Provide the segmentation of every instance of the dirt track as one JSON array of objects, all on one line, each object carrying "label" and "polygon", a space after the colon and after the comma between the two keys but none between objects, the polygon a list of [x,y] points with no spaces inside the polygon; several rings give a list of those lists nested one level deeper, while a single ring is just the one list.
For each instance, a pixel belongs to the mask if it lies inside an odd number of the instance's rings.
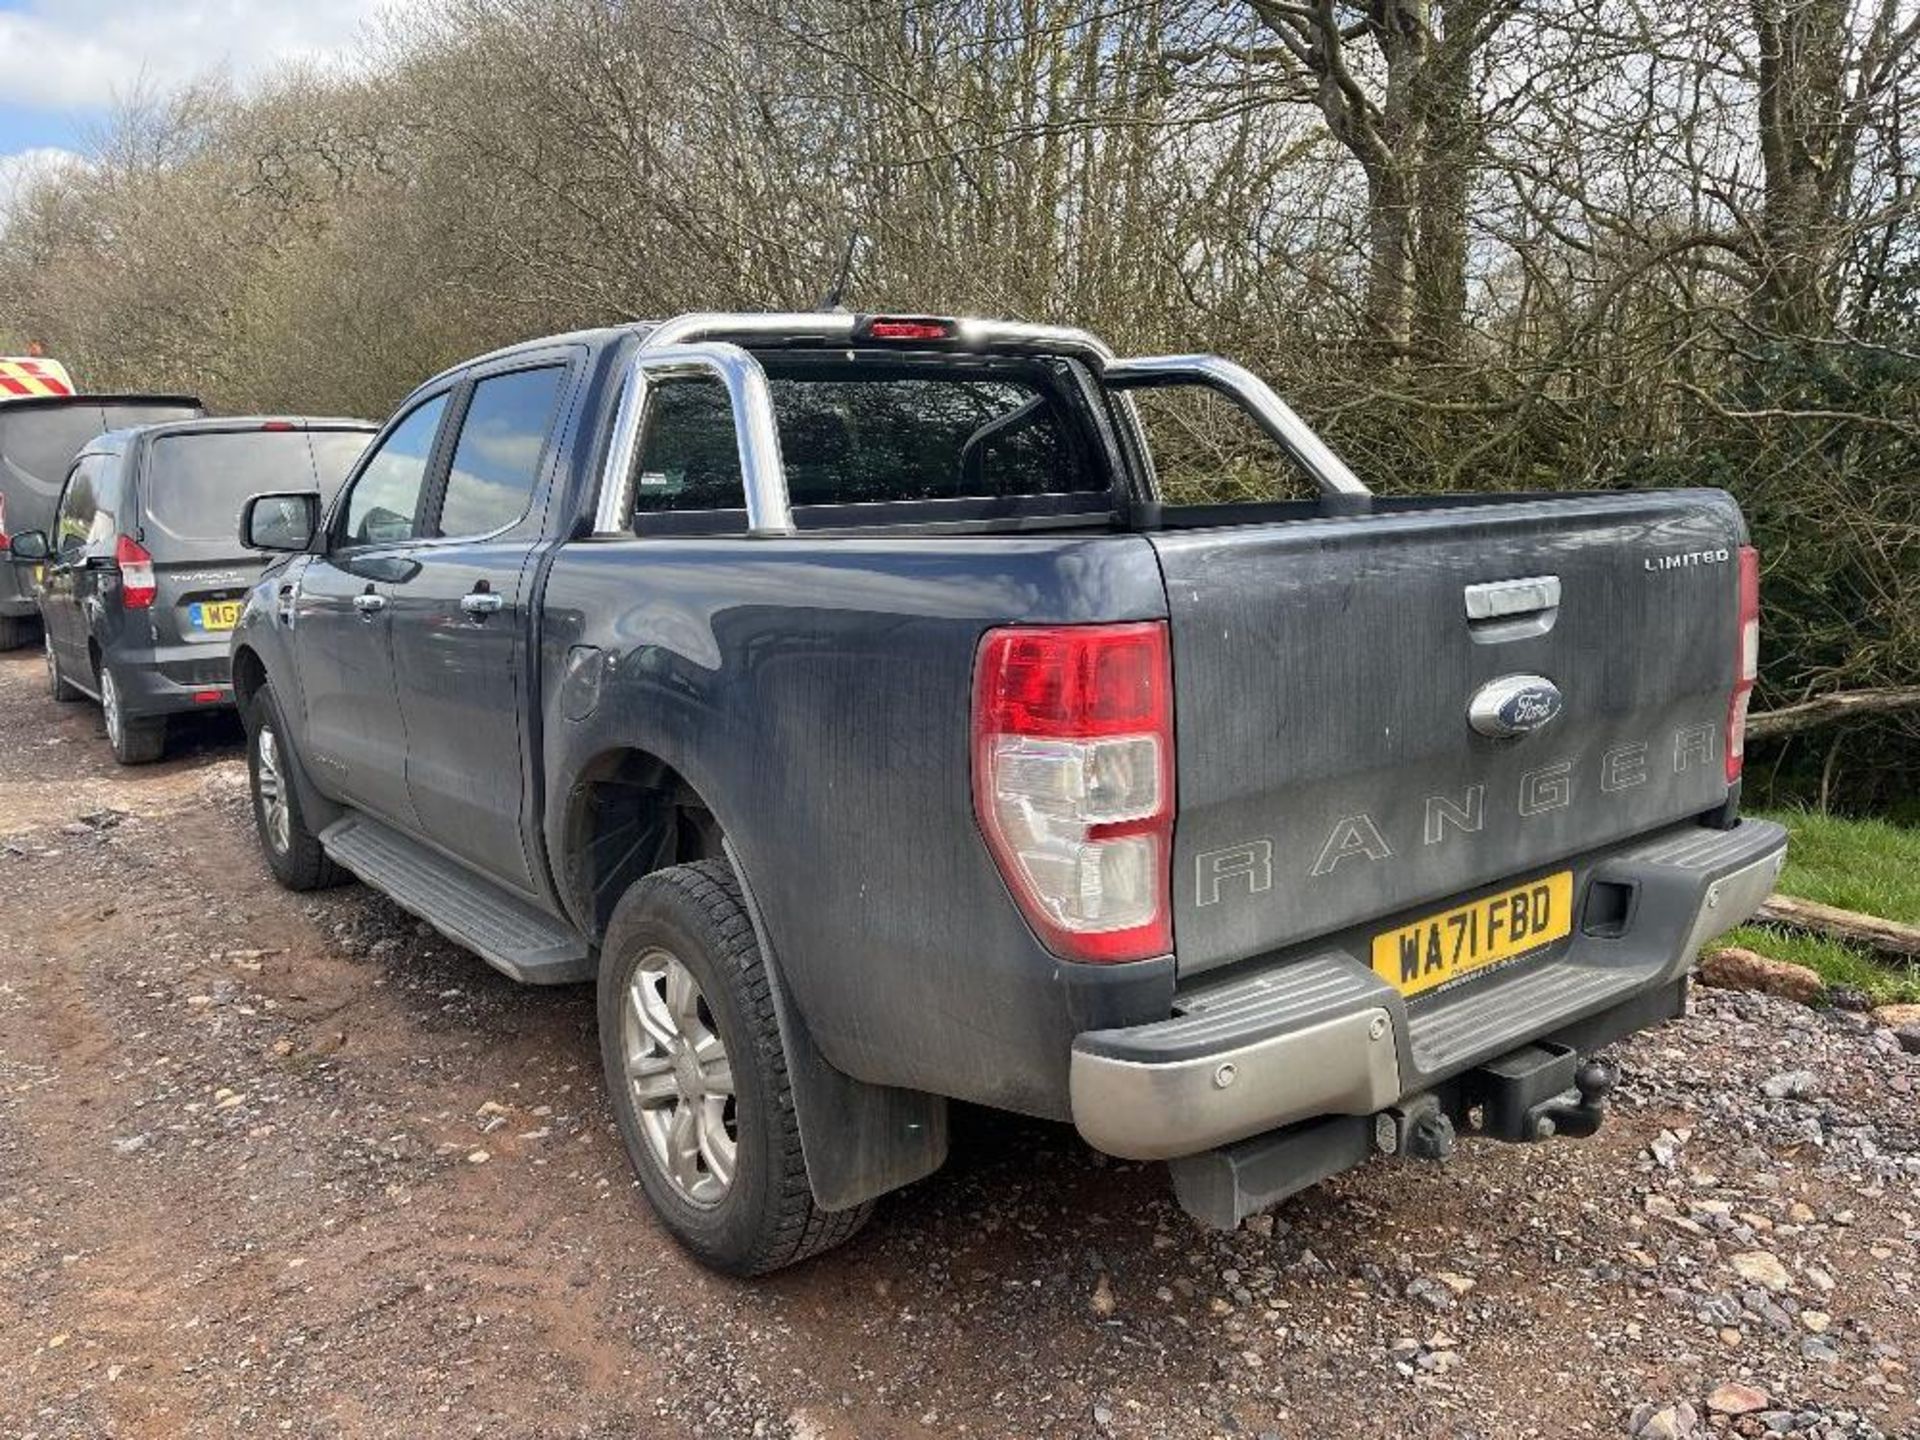
[{"label": "dirt track", "polygon": [[[1622,1113],[1596,1140],[1531,1148],[1474,1147],[1446,1168],[1379,1164],[1296,1200],[1269,1226],[1209,1237],[1176,1212],[1157,1169],[1103,1162],[1061,1128],[965,1112],[946,1171],[890,1201],[854,1244],[800,1270],[749,1286],[706,1275],[663,1237],[632,1186],[600,1096],[589,993],[521,990],[359,887],[299,898],[273,886],[255,853],[234,727],[203,724],[163,766],[117,771],[90,707],[47,700],[37,654],[0,656],[0,1436],[429,1435],[933,1437],[955,1436],[1609,1436],[1686,1420],[1736,1433],[1704,1403],[1716,1385],[1741,1379],[1767,1395],[1737,1433],[1917,1435],[1910,1368],[1920,1364],[1920,1138],[1914,1118],[1920,1064],[1849,1016],[1821,1016],[1780,1002],[1707,996],[1695,1015],[1626,1047]],[[1814,1073],[1814,1092],[1769,1099],[1762,1082],[1796,1068]]]}]

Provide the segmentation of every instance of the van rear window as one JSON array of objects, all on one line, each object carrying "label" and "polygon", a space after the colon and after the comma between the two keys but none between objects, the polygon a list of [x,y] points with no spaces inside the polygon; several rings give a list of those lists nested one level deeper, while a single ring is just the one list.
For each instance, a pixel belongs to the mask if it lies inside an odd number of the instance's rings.
[{"label": "van rear window", "polygon": [[145,526],[171,544],[199,553],[214,549],[237,552],[238,514],[247,497],[267,491],[318,490],[324,506],[330,502],[371,436],[359,431],[289,431],[186,432],[162,436],[152,443],[141,482]]}]

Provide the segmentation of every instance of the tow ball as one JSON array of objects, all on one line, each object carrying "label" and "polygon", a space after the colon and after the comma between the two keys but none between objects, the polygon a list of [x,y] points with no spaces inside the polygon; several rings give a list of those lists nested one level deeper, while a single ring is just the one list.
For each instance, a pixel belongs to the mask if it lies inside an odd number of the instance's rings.
[{"label": "tow ball", "polygon": [[1593,1135],[1606,1117],[1605,1101],[1618,1080],[1613,1068],[1600,1060],[1582,1057],[1570,1047],[1541,1041],[1490,1061],[1461,1077],[1462,1097],[1479,1110],[1478,1132],[1492,1138],[1518,1142],[1540,1141],[1557,1136],[1584,1138]]},{"label": "tow ball", "polygon": [[1562,1096],[1531,1108],[1525,1114],[1527,1138],[1543,1140],[1558,1135],[1584,1139],[1595,1133],[1605,1118],[1605,1101],[1618,1080],[1612,1067],[1597,1060],[1588,1060],[1577,1068],[1574,1078],[1574,1099]]},{"label": "tow ball", "polygon": [[1596,1133],[1606,1116],[1606,1100],[1618,1080],[1614,1069],[1600,1060],[1583,1058],[1570,1047],[1540,1041],[1485,1063],[1428,1093],[1413,1096],[1374,1117],[1373,1149],[1410,1159],[1444,1160],[1452,1155],[1459,1134],[1516,1142],[1542,1141],[1557,1136],[1584,1138]]}]

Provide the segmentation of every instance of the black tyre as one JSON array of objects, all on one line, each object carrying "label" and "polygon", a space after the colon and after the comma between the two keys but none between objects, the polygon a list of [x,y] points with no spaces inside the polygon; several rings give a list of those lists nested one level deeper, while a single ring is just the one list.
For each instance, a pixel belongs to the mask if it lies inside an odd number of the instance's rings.
[{"label": "black tyre", "polygon": [[124,765],[146,764],[159,760],[165,749],[166,725],[164,718],[133,717],[126,714],[118,685],[110,668],[103,664],[98,671],[99,690],[106,732],[116,761]]},{"label": "black tyre", "polygon": [[45,662],[48,675],[49,693],[56,702],[71,703],[84,698],[84,693],[65,679],[50,637],[44,637]]},{"label": "black tyre", "polygon": [[0,617],[0,652],[22,647],[31,642],[38,623],[31,617]]},{"label": "black tyre", "polygon": [[816,1207],[807,1178],[786,1064],[766,970],[731,867],[724,860],[706,860],[661,871],[635,882],[619,902],[608,927],[598,977],[598,1025],[610,1096],[628,1154],[643,1190],[673,1237],[704,1263],[737,1276],[778,1270],[841,1244],[859,1230],[873,1210],[870,1203],[832,1214]]},{"label": "black tyre", "polygon": [[262,687],[252,700],[245,714],[250,793],[257,833],[270,869],[281,886],[298,892],[337,886],[348,878],[347,873],[327,856],[315,834],[308,828],[288,766],[284,726],[270,690]]}]

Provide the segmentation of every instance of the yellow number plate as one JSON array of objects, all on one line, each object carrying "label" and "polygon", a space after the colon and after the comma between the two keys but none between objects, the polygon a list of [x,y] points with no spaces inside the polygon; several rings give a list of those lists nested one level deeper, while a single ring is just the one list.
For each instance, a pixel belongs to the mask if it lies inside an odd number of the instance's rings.
[{"label": "yellow number plate", "polygon": [[1572,874],[1565,870],[1374,937],[1371,962],[1377,974],[1408,996],[1417,995],[1474,971],[1534,950],[1571,933]]},{"label": "yellow number plate", "polygon": [[189,621],[194,627],[204,631],[218,631],[231,630],[236,625],[243,606],[241,601],[198,602],[189,606]]}]

